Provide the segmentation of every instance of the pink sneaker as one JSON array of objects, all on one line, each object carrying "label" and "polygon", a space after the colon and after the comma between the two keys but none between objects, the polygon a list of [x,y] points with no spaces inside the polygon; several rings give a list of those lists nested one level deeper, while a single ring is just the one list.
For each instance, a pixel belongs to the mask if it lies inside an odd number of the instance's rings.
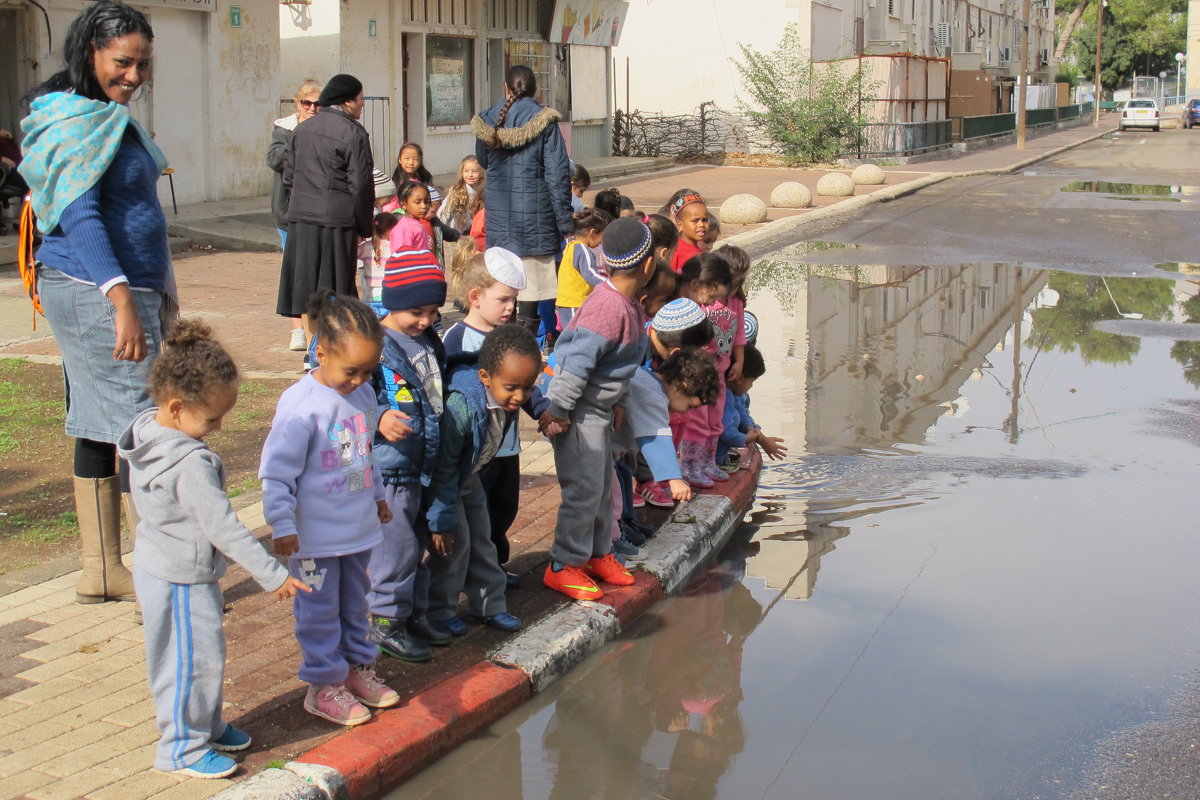
[{"label": "pink sneaker", "polygon": [[643,508],[646,504],[646,500],[635,490],[632,495],[631,504],[633,508]]},{"label": "pink sneaker", "polygon": [[345,682],[345,689],[362,704],[374,708],[387,708],[397,705],[400,701],[400,695],[381,681],[376,675],[372,665],[353,665]]},{"label": "pink sneaker", "polygon": [[643,499],[647,503],[653,506],[664,508],[673,508],[675,503],[667,487],[667,483],[663,481],[642,483],[638,485],[635,494]]},{"label": "pink sneaker", "polygon": [[343,726],[351,727],[367,722],[371,717],[370,711],[361,704],[340,684],[333,685],[310,685],[304,704],[305,710],[314,715]]}]

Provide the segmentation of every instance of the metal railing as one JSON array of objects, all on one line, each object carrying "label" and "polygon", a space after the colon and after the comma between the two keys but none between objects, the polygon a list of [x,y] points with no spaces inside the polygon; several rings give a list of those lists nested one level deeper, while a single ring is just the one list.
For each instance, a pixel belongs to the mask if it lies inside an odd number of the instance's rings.
[{"label": "metal railing", "polygon": [[857,157],[902,156],[912,155],[950,146],[952,142],[951,121],[947,119],[922,122],[872,123],[865,125],[856,146],[840,155]]},{"label": "metal railing", "polygon": [[1059,121],[1078,118],[1082,113],[1082,105],[1069,105],[1067,106],[1061,106],[1057,108]]},{"label": "metal railing", "polygon": [[1053,108],[1030,109],[1026,109],[1026,128],[1054,125],[1058,120],[1057,115],[1057,108]]},{"label": "metal railing", "polygon": [[[375,166],[389,175],[395,167],[396,154],[393,149],[391,133],[392,126],[390,104],[390,98],[383,96],[365,96],[364,101],[364,109],[359,121],[369,133]],[[294,101],[290,98],[281,98],[279,102],[279,116],[283,117],[296,112]]]},{"label": "metal railing", "polygon": [[961,137],[963,141],[1001,135],[1015,131],[1016,117],[1014,113],[962,117],[961,125]]}]

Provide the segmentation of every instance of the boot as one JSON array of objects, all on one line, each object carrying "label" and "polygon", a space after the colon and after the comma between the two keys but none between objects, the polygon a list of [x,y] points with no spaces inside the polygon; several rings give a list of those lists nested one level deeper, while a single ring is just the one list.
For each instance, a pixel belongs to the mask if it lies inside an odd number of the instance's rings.
[{"label": "boot", "polygon": [[135,601],[135,593],[131,574],[121,562],[121,542],[119,478],[114,476],[101,479],[74,478],[74,490],[82,553],[82,574],[77,585],[76,602],[82,604],[93,604],[112,600]]},{"label": "boot", "polygon": [[540,317],[536,316],[529,317],[518,315],[516,320],[518,324],[530,331],[536,340],[540,331],[541,323]]},{"label": "boot", "polygon": [[[131,542],[135,542],[137,529],[140,522],[140,516],[133,501],[131,493],[124,491],[121,495],[121,503],[125,514],[125,518],[130,530],[131,538]],[[135,602],[133,617],[134,622],[139,625],[143,625],[143,619],[142,610],[139,598]]]},{"label": "boot", "polygon": [[714,484],[705,474],[703,470],[702,457],[706,443],[686,440],[680,441],[679,456],[682,478],[695,489],[711,488]]},{"label": "boot", "polygon": [[708,438],[703,453],[702,468],[705,476],[715,482],[724,482],[729,480],[729,475],[725,471],[720,469],[716,462],[716,453],[718,437],[713,436]]}]

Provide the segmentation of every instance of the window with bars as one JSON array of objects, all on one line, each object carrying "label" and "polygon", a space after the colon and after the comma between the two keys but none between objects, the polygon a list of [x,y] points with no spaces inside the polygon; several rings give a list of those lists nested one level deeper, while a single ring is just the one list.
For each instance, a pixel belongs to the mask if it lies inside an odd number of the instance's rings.
[{"label": "window with bars", "polygon": [[529,33],[537,33],[539,28],[538,0],[486,0],[490,15],[489,24],[491,28]]},{"label": "window with bars", "polygon": [[465,26],[474,24],[469,15],[470,0],[401,0],[398,4],[403,22],[407,22],[453,26]]},{"label": "window with bars", "polygon": [[538,88],[538,95],[535,99],[547,106],[554,106],[556,99],[552,97],[551,68],[552,51],[549,42],[521,41],[505,40],[505,68],[522,64],[530,67],[534,73]]}]

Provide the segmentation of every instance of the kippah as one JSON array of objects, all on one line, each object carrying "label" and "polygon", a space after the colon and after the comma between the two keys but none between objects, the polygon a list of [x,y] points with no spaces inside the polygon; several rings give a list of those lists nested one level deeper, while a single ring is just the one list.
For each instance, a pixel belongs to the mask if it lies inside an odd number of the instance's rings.
[{"label": "kippah", "polygon": [[652,238],[648,227],[639,220],[630,217],[616,219],[605,228],[602,238],[602,251],[609,271],[619,271],[633,268],[644,261],[650,253]]},{"label": "kippah", "polygon": [[522,260],[515,254],[503,248],[497,247],[491,247],[484,252],[484,259],[487,271],[496,281],[519,291],[525,290],[527,284],[527,278]]},{"label": "kippah", "polygon": [[708,320],[707,316],[697,303],[687,298],[678,298],[663,306],[655,315],[651,325],[655,330],[661,332],[679,331],[686,330]]},{"label": "kippah", "polygon": [[442,201],[443,197],[439,190],[431,184],[427,184],[427,187],[429,195],[429,202],[431,206]]},{"label": "kippah", "polygon": [[747,309],[744,313],[744,325],[743,325],[745,340],[749,343],[756,340],[759,332],[759,324],[755,315]]}]

